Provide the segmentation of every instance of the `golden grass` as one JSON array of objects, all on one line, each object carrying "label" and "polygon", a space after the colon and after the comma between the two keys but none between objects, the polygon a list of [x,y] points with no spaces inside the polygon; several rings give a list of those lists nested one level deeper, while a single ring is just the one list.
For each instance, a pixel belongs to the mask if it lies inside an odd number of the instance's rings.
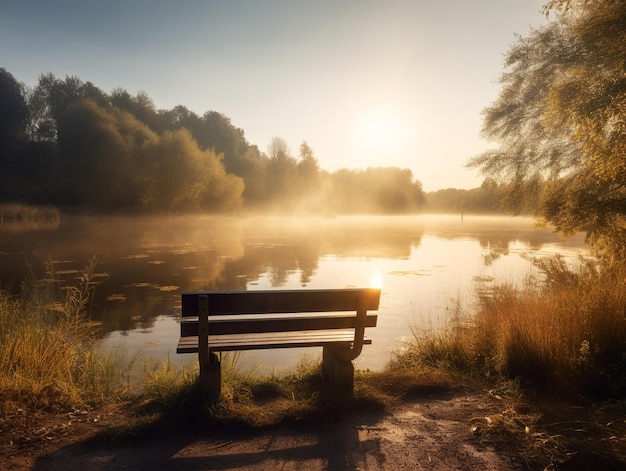
[{"label": "golden grass", "polygon": [[626,457],[626,442],[620,438],[626,431],[623,419],[626,390],[626,270],[620,266],[601,266],[592,261],[584,260],[575,268],[570,268],[561,257],[533,260],[543,276],[529,279],[520,289],[504,282],[495,286],[490,295],[481,297],[477,311],[473,313],[464,312],[458,304],[449,328],[439,331],[416,329],[410,345],[394,360],[395,364],[437,371],[480,384],[502,399],[502,413],[490,418],[488,429],[495,440],[510,439],[525,445],[524,454],[530,461],[547,464],[572,459],[583,447],[594,460],[623,463]]},{"label": "golden grass", "polygon": [[79,407],[117,398],[123,393],[125,379],[132,365],[132,359],[115,352],[104,354],[98,352],[96,338],[96,327],[87,321],[85,313],[93,283],[95,260],[92,260],[77,278],[75,285],[60,289],[58,281],[50,270],[51,281],[44,283],[26,283],[22,296],[14,297],[0,291],[0,398],[6,404],[14,404],[41,409],[51,409]]},{"label": "golden grass", "polygon": [[523,288],[515,288],[506,282],[496,286],[489,297],[482,297],[476,313],[455,312],[454,321],[444,330],[427,330],[414,328],[412,344],[396,361],[422,366],[463,372],[478,377],[520,380],[524,387],[541,392],[584,394],[602,398],[623,397],[626,392],[626,289],[624,283],[625,270],[620,267],[600,267],[586,260],[574,271],[566,266],[560,257],[534,261],[544,274],[541,279],[529,279]]},{"label": "golden grass", "polygon": [[492,360],[494,368],[500,373],[513,378],[519,378],[526,384],[542,392],[584,394],[602,398],[623,397],[626,392],[626,292],[624,284],[624,270],[620,267],[597,267],[591,262],[583,263],[576,272],[567,269],[558,256],[554,259],[544,259],[537,262],[545,274],[545,281],[518,292],[506,286],[496,289],[493,298],[483,305],[476,318],[477,325],[476,350]]},{"label": "golden grass", "polygon": [[32,230],[49,230],[58,228],[61,220],[61,213],[58,208],[50,206],[35,206],[18,203],[6,203],[0,205],[0,231],[7,232],[24,232]]}]

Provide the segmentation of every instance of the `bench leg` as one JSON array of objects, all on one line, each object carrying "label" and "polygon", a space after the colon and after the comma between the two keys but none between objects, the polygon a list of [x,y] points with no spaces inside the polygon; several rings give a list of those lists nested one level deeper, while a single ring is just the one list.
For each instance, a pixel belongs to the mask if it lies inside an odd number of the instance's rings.
[{"label": "bench leg", "polygon": [[200,362],[200,367],[199,384],[202,392],[206,394],[212,400],[218,400],[221,394],[221,367],[219,359],[216,354],[211,352],[212,353],[208,353],[208,362]]},{"label": "bench leg", "polygon": [[339,394],[345,396],[352,396],[354,389],[354,367],[351,361],[347,361],[341,358],[346,356],[341,354],[341,347],[333,346],[323,346],[323,370],[324,376],[329,385]]}]

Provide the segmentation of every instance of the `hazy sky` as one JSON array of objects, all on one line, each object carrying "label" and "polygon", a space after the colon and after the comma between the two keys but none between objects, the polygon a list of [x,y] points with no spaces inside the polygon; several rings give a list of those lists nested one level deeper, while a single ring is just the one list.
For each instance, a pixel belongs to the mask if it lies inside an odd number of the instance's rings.
[{"label": "hazy sky", "polygon": [[134,94],[143,90],[153,99],[158,110],[182,104],[200,115],[212,109],[228,116],[234,125],[244,130],[247,140],[265,152],[272,136],[284,137],[296,157],[303,139],[312,147],[323,169],[395,166],[411,169],[427,191],[450,187],[465,188],[478,187],[484,178],[464,168],[465,161],[490,146],[480,138],[481,111],[496,98],[504,54],[515,40],[515,33],[523,35],[546,21],[540,12],[544,0],[309,0],[171,0],[79,0],[0,0],[0,64],[26,85],[35,85],[40,74],[50,72],[61,78],[73,74],[108,92],[119,86]]}]

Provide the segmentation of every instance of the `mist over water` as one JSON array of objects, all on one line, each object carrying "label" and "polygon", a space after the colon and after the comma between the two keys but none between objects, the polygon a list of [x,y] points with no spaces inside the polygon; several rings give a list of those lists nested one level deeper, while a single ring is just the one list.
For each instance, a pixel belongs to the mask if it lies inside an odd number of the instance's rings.
[{"label": "mist over water", "polygon": [[[524,218],[465,216],[361,216],[326,218],[253,217],[237,218],[204,216],[172,218],[124,217],[68,217],[55,229],[17,233],[0,232],[0,288],[17,291],[27,277],[42,279],[49,278],[44,265],[53,266],[57,282],[69,284],[94,255],[98,261],[96,272],[100,274],[90,309],[91,319],[102,323],[106,332],[105,348],[124,348],[132,352],[138,349],[147,356],[182,362],[195,362],[195,355],[176,355],[175,348],[179,337],[180,295],[182,291],[368,287],[375,283],[382,286],[378,326],[368,332],[374,344],[366,347],[356,363],[361,368],[381,368],[390,359],[390,351],[400,347],[403,339],[411,334],[411,326],[434,328],[444,325],[456,299],[463,299],[470,313],[477,289],[488,290],[494,280],[520,282],[531,273],[531,265],[524,257],[560,253],[574,262],[579,254],[589,254],[581,235],[565,241],[548,230],[535,230],[532,220]],[[268,367],[284,368],[296,364],[304,350],[288,350],[244,354],[248,364],[255,367],[260,360]],[[322,349],[310,349],[306,353],[316,359]]]}]

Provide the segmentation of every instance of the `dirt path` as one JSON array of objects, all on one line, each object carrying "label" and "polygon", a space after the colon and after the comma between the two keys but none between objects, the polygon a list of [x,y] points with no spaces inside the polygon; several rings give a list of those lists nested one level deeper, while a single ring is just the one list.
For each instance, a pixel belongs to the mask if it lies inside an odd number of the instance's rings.
[{"label": "dirt path", "polygon": [[84,432],[81,438],[75,436],[42,446],[16,450],[0,458],[0,468],[15,470],[132,470],[136,469],[159,470],[270,470],[274,471],[405,470],[490,470],[509,471],[529,469],[514,450],[497,452],[481,443],[481,438],[472,427],[478,422],[474,419],[496,412],[497,405],[481,394],[457,392],[443,396],[416,398],[381,411],[345,415],[334,423],[312,423],[267,428],[251,431],[229,431],[220,433],[216,430],[190,431],[181,424],[174,424],[159,431],[114,444],[97,441]]}]

